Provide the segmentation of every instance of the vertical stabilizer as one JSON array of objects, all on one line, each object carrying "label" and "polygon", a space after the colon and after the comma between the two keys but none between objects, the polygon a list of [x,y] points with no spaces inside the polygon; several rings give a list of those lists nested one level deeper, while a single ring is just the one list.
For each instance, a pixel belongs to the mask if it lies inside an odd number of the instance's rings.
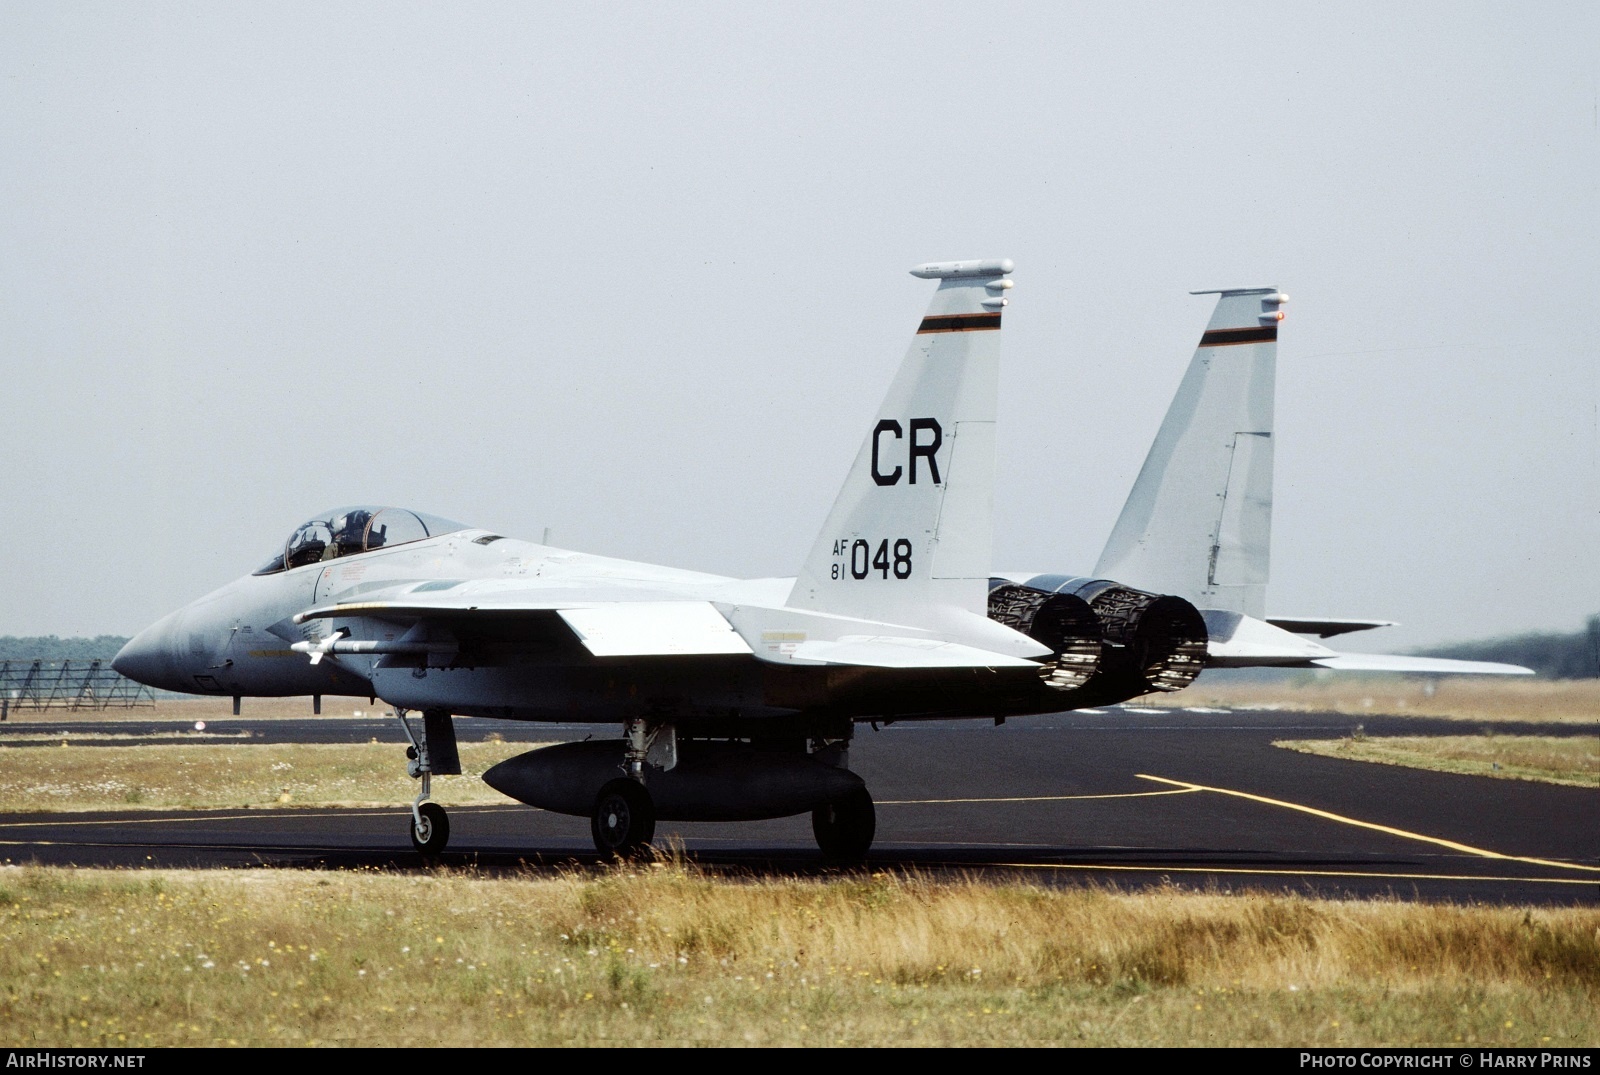
[{"label": "vertical stabilizer", "polygon": [[789,606],[878,621],[920,626],[942,623],[953,609],[985,617],[992,545],[994,446],[1000,329],[1013,262],[1004,259],[923,264],[912,275],[941,281],[887,395],[868,427],[865,440],[791,593]]},{"label": "vertical stabilizer", "polygon": [[1277,332],[1285,296],[1272,287],[1194,293],[1219,295],[1216,308],[1094,572],[1158,592],[1182,596],[1198,606],[1263,617],[1269,569],[1273,454],[1273,406]]}]

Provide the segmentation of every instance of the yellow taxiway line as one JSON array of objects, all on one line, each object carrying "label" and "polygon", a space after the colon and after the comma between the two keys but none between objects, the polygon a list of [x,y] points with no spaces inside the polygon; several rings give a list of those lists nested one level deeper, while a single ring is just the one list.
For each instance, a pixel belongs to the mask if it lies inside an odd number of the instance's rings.
[{"label": "yellow taxiway line", "polygon": [[1368,829],[1411,840],[1428,843],[1480,857],[1525,863],[1546,867],[1600,873],[1600,867],[1528,857],[1504,854],[1437,837],[1433,837],[1393,827],[1352,818],[1300,804],[1235,790],[1202,785],[1145,774],[1135,774],[1141,779],[1173,785],[1185,791],[1207,791],[1292,810],[1348,825]]},{"label": "yellow taxiway line", "polygon": [[903,805],[928,805],[951,804],[1052,802],[1155,797],[1183,794],[1204,790],[1199,788],[1182,788],[1169,791],[1104,794],[1025,797],[996,797],[877,801],[876,806]]}]

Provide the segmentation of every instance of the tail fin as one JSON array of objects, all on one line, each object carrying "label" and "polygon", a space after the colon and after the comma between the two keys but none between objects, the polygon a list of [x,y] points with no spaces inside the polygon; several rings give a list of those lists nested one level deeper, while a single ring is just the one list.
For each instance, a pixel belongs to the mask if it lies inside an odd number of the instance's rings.
[{"label": "tail fin", "polygon": [[1273,406],[1277,329],[1285,296],[1272,287],[1193,293],[1219,295],[1217,306],[1097,565],[1095,575],[1182,597],[1199,606],[1263,617],[1269,569],[1273,454]]},{"label": "tail fin", "polygon": [[941,282],[790,595],[790,607],[915,626],[932,626],[954,609],[986,616],[988,581],[991,570],[995,424],[1001,315],[1013,262],[1004,259],[924,264],[912,270],[912,275]]}]

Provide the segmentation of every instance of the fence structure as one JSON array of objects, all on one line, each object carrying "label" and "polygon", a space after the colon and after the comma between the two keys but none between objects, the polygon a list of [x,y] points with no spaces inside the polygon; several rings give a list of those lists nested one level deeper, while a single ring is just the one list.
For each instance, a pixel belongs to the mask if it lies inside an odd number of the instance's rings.
[{"label": "fence structure", "polygon": [[40,660],[0,660],[0,720],[6,719],[11,711],[60,709],[77,710],[155,706],[154,698],[150,688],[120,675],[104,660],[78,660],[48,661]]}]

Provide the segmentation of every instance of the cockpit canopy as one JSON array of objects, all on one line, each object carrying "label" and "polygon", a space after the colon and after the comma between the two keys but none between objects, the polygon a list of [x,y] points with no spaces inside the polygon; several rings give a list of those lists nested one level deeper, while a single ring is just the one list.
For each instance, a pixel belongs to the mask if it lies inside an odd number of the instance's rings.
[{"label": "cockpit canopy", "polygon": [[398,508],[375,506],[354,506],[322,513],[302,524],[292,533],[281,551],[254,574],[266,575],[315,563],[395,546],[465,529],[465,525],[435,516]]}]

